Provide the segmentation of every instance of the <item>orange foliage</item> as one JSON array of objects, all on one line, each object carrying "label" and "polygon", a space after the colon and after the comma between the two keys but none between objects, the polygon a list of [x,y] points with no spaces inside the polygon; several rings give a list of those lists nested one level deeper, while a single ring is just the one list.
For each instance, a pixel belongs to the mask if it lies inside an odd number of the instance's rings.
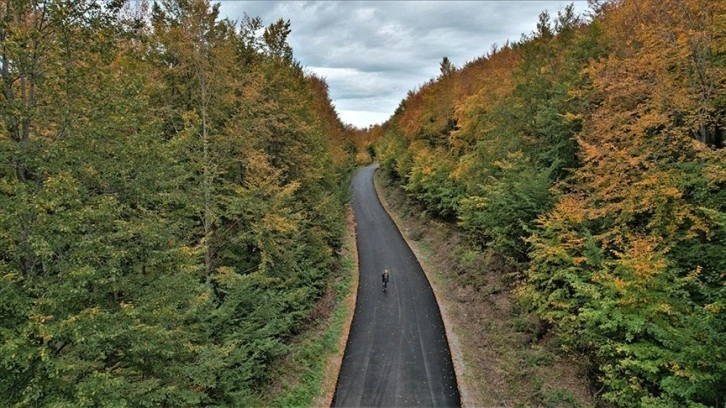
[{"label": "orange foliage", "polygon": [[459,154],[468,153],[477,140],[472,138],[476,135],[486,133],[486,129],[478,129],[481,125],[478,116],[490,111],[496,104],[506,98],[514,89],[516,78],[514,73],[522,58],[521,52],[510,47],[506,46],[490,56],[478,59],[467,65],[462,71],[462,86],[455,107],[455,115],[459,129],[451,134],[451,144]]},{"label": "orange foliage", "polygon": [[348,158],[345,151],[345,146],[350,137],[350,130],[345,128],[333,106],[332,102],[329,96],[328,86],[325,80],[313,75],[308,75],[306,80],[313,97],[313,107],[319,119],[321,127],[326,137],[324,138],[328,143],[328,147],[332,153],[333,159],[336,165],[340,165]]},{"label": "orange foliage", "polygon": [[614,48],[610,58],[594,65],[591,72],[595,77],[595,86],[602,91],[609,105],[620,106],[621,120],[637,119],[632,125],[639,129],[647,129],[666,122],[674,122],[702,143],[711,144],[723,144],[714,136],[718,129],[723,127],[723,118],[715,110],[717,101],[724,96],[723,92],[726,79],[726,71],[722,65],[715,63],[715,58],[723,47],[723,21],[726,10],[724,2],[701,0],[644,0],[640,1],[621,1],[602,19],[606,34]]}]

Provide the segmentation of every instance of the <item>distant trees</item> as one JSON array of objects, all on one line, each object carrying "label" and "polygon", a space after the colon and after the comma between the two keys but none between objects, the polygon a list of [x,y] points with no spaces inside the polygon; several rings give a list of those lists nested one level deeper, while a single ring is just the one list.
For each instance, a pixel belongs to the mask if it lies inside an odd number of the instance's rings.
[{"label": "distant trees", "polygon": [[269,380],[268,367],[287,349],[284,341],[299,330],[330,276],[335,250],[341,245],[343,188],[352,160],[345,159],[345,130],[330,106],[325,87],[303,73],[285,40],[290,26],[278,21],[260,35],[261,20],[247,17],[240,25],[219,18],[218,7],[201,0],[163,0],[150,7],[119,2],[12,0],[0,7],[0,67],[3,93],[0,109],[0,288],[0,406],[76,405],[193,406],[254,404],[258,389]]},{"label": "distant trees", "polygon": [[447,56],[444,56],[440,64],[440,68],[441,76],[448,76],[452,74],[456,71],[456,68]]},{"label": "distant trees", "polygon": [[719,2],[697,1],[619,1],[594,4],[592,21],[585,23],[568,6],[554,18],[542,13],[535,32],[515,44],[508,44],[446,76],[442,76],[409,95],[391,120],[382,126],[385,135],[375,148],[384,169],[398,177],[404,189],[437,216],[455,217],[474,245],[508,261],[510,270],[517,272],[517,291],[523,306],[537,312],[567,348],[587,354],[603,399],[616,405],[681,406],[691,404],[721,406],[726,382],[722,345],[726,336],[723,248],[725,237],[723,119],[726,72],[721,58],[724,8]]}]

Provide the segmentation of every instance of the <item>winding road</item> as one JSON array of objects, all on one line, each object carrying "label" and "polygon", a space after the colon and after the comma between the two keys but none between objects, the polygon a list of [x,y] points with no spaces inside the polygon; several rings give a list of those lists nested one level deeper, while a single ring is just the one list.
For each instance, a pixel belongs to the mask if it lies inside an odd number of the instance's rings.
[{"label": "winding road", "polygon": [[[332,404],[339,407],[376,406],[381,407],[422,406],[460,406],[460,399],[448,344],[438,306],[429,283],[413,253],[406,243],[398,229],[380,203],[373,184],[373,176],[378,166],[373,165],[360,170],[353,179],[353,208],[355,213],[360,276],[355,312]],[[381,274],[386,267],[390,270],[390,283],[386,292],[382,291]]]}]

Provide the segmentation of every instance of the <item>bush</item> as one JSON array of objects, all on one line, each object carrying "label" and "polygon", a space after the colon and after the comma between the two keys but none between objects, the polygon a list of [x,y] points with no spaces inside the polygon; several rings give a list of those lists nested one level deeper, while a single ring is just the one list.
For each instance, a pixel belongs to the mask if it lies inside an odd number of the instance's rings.
[{"label": "bush", "polygon": [[510,154],[503,160],[496,163],[499,171],[496,177],[492,177],[487,186],[477,193],[461,200],[459,211],[460,225],[479,246],[492,248],[506,256],[520,261],[527,259],[527,245],[525,240],[535,223],[537,216],[551,207],[552,197],[549,191],[550,184],[549,172],[536,166],[520,152]]}]

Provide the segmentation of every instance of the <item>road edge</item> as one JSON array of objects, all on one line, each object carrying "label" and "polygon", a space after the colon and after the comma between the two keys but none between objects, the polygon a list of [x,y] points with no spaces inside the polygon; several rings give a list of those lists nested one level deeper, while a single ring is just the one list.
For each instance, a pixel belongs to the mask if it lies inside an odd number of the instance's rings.
[{"label": "road edge", "polygon": [[354,263],[351,280],[350,291],[347,295],[342,303],[347,309],[343,329],[338,344],[338,351],[332,355],[327,361],[325,370],[326,374],[320,396],[325,395],[321,402],[320,397],[314,400],[315,406],[327,407],[331,407],[337,386],[338,379],[345,351],[356,306],[359,282],[359,264],[356,229],[355,215],[351,205],[349,203],[346,207],[346,228],[345,235],[346,245],[349,249]]}]

